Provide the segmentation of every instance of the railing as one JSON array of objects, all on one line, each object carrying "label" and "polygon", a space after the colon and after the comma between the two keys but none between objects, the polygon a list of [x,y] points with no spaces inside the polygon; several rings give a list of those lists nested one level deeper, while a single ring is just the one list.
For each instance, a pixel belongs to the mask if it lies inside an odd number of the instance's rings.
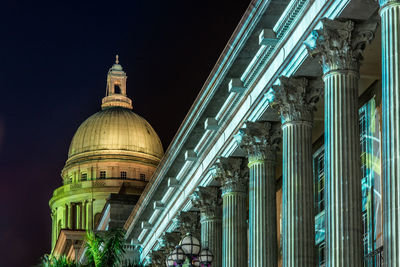
[{"label": "railing", "polygon": [[383,246],[381,246],[364,257],[365,263],[365,267],[382,267],[383,265],[384,258],[383,257]]}]

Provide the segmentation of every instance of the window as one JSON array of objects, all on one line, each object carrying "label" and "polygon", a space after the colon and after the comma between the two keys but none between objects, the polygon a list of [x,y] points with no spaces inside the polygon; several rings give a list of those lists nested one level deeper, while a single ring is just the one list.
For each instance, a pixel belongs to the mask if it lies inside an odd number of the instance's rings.
[{"label": "window", "polygon": [[86,181],[87,179],[87,173],[81,173],[81,181]]},{"label": "window", "polygon": [[106,177],[106,171],[100,171],[100,179],[105,179]]},{"label": "window", "polygon": [[323,242],[318,245],[317,246],[317,260],[318,266],[326,266],[324,265],[325,263],[325,242]]},{"label": "window", "polygon": [[126,179],[127,177],[127,172],[125,171],[121,171],[120,175],[121,173],[121,179]]},{"label": "window", "polygon": [[140,175],[140,179],[143,180],[145,180],[146,176],[145,174],[141,173]]},{"label": "window", "polygon": [[323,211],[324,209],[324,191],[325,187],[324,170],[324,147],[322,147],[314,154],[313,158],[314,168],[314,175],[315,197],[315,207],[316,215]]},{"label": "window", "polygon": [[117,84],[115,84],[114,87],[114,93],[117,94],[121,94],[121,89],[119,85]]}]

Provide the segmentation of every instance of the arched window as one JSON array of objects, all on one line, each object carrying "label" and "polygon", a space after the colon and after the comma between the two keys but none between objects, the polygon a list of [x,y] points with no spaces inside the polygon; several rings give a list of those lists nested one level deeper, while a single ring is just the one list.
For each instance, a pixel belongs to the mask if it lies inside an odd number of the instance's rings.
[{"label": "arched window", "polygon": [[120,85],[116,84],[114,84],[114,93],[117,94],[121,94],[122,93],[121,90]]}]

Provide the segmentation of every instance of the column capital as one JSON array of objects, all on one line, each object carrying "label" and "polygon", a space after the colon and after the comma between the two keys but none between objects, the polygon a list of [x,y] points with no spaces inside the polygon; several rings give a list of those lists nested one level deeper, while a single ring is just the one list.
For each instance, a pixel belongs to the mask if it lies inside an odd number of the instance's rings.
[{"label": "column capital", "polygon": [[161,246],[165,251],[168,254],[175,249],[175,248],[179,243],[181,239],[181,234],[178,232],[166,232],[161,236],[160,240]]},{"label": "column capital", "polygon": [[379,3],[380,7],[383,8],[387,6],[394,5],[400,5],[400,0],[374,0]]},{"label": "column capital", "polygon": [[235,137],[240,147],[247,151],[249,160],[249,164],[259,161],[263,161],[268,160],[275,162],[276,160],[276,152],[281,141],[281,132],[280,123],[264,121],[258,122],[246,122],[245,127],[240,129],[238,134]]},{"label": "column capital", "polygon": [[282,76],[278,79],[280,80],[280,85],[273,86],[273,90],[275,91],[275,98],[272,107],[278,110],[281,115],[282,123],[298,121],[313,122],[313,114],[316,109],[316,104],[319,100],[323,92],[323,85],[322,83],[318,86],[310,84],[308,79],[304,77],[288,77]]},{"label": "column capital", "polygon": [[196,191],[190,196],[193,206],[199,209],[202,214],[206,217],[210,219],[215,218],[220,216],[219,210],[221,209],[222,201],[220,196],[220,192],[218,187],[209,186],[207,187],[198,187]]},{"label": "column capital", "polygon": [[246,192],[248,177],[248,168],[245,159],[241,157],[220,157],[216,162],[214,166],[214,178],[220,183],[223,195],[230,192]]},{"label": "column capital", "polygon": [[186,235],[187,233],[191,233],[194,236],[198,237],[198,236],[200,232],[200,223],[199,216],[198,212],[194,211],[182,211],[178,213],[178,214],[174,220],[175,220],[177,224],[177,228],[181,234],[182,237]]},{"label": "column capital", "polygon": [[321,20],[323,26],[322,29],[312,31],[313,39],[312,44],[306,44],[310,56],[319,58],[323,69],[324,74],[325,74],[331,71],[354,71],[358,73],[360,65],[360,62],[363,58],[362,54],[367,44],[368,44],[373,40],[375,31],[377,27],[377,22],[370,22],[356,23],[350,20],[340,20],[338,19],[332,20],[325,18]]}]

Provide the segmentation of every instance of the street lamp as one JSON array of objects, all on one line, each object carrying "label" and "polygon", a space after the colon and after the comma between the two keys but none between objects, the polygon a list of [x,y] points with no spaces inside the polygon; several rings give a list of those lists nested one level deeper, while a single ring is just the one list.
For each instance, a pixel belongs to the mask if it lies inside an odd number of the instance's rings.
[{"label": "street lamp", "polygon": [[166,266],[169,267],[174,267],[175,265],[175,263],[173,259],[173,252],[171,252],[171,254],[169,254],[166,260]]},{"label": "street lamp", "polygon": [[179,244],[187,257],[192,261],[194,257],[196,257],[200,251],[200,241],[195,237],[193,237],[189,232],[180,242]]},{"label": "street lamp", "polygon": [[[201,249],[200,241],[196,237],[192,236],[189,232],[180,242],[179,244],[171,255],[174,263],[180,266],[184,262],[184,258],[179,262],[175,260],[179,256],[174,256],[178,254],[181,256],[182,255],[175,251],[179,248],[189,260],[190,266],[195,267],[200,266],[204,267],[208,267],[211,265],[213,257],[212,253],[207,248]],[[168,262],[167,259],[167,266],[170,266]]]},{"label": "street lamp", "polygon": [[185,254],[181,247],[180,246],[176,246],[175,250],[171,253],[171,257],[174,262],[174,266],[179,265],[177,266],[182,266],[185,260]]},{"label": "street lamp", "polygon": [[209,267],[211,264],[213,259],[213,255],[209,249],[205,248],[200,252],[199,256],[198,254],[198,259],[202,267]]}]

